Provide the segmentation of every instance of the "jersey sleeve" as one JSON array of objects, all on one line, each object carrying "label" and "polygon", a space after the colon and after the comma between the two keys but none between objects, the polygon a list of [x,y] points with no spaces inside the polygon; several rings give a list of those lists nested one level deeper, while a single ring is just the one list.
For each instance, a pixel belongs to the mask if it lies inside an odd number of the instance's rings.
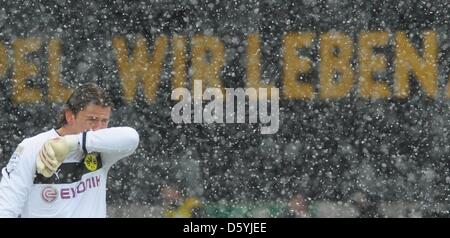
[{"label": "jersey sleeve", "polygon": [[30,191],[33,184],[34,175],[36,171],[35,162],[35,158],[32,158],[33,155],[32,148],[28,148],[23,142],[17,148],[11,157],[7,165],[2,170],[2,178],[0,184],[0,217],[14,218],[20,215],[28,197]]},{"label": "jersey sleeve", "polygon": [[135,129],[128,127],[111,127],[113,128],[99,129],[101,130],[91,131],[85,132],[82,136],[82,143],[81,145],[84,151],[88,153],[94,152],[98,152],[101,154],[104,165],[109,167],[119,160],[132,154],[136,149],[139,143],[139,135]]}]

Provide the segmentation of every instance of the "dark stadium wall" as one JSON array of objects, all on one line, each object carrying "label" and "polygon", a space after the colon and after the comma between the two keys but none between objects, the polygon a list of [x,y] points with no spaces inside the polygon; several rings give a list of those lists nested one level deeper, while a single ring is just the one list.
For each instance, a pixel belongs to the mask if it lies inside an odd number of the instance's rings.
[{"label": "dark stadium wall", "polygon": [[[112,95],[115,105],[111,124],[136,126],[142,139],[137,153],[112,168],[108,200],[118,203],[152,204],[160,202],[159,191],[163,185],[176,184],[188,195],[194,195],[212,203],[223,200],[233,203],[285,199],[299,193],[314,199],[347,200],[357,191],[362,191],[377,200],[387,201],[406,200],[432,204],[448,198],[449,162],[448,131],[449,63],[449,6],[446,1],[369,2],[365,1],[249,1],[192,1],[186,2],[162,1],[86,1],[5,2],[0,10],[0,165],[4,166],[18,143],[25,138],[55,126],[57,120],[51,116],[58,110],[73,88],[84,82],[98,82]],[[223,88],[280,87],[280,130],[274,135],[261,135],[256,124],[174,124],[170,116],[171,107],[177,102],[169,99],[172,89],[179,87],[190,88],[195,79],[202,80],[205,86]]]}]

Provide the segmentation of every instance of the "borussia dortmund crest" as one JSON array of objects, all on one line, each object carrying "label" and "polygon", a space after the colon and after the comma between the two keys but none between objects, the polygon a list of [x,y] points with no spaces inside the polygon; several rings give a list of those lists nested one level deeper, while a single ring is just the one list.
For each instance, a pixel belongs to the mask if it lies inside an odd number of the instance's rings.
[{"label": "borussia dortmund crest", "polygon": [[90,153],[86,155],[84,159],[84,164],[86,168],[90,171],[94,171],[97,170],[98,166],[98,162],[97,158],[98,154],[96,153]]}]

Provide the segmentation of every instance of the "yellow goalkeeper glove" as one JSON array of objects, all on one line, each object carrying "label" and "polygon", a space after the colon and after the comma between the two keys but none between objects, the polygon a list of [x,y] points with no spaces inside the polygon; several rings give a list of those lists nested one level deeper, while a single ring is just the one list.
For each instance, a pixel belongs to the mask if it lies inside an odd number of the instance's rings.
[{"label": "yellow goalkeeper glove", "polygon": [[41,174],[46,177],[51,177],[56,171],[63,162],[71,150],[78,148],[78,135],[67,135],[65,136],[56,138],[48,140],[42,147],[36,160],[37,172]]}]

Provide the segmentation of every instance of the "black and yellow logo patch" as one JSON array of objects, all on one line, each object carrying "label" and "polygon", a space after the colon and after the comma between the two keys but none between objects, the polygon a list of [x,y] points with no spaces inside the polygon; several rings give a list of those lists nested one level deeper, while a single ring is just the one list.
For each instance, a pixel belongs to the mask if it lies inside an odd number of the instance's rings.
[{"label": "black and yellow logo patch", "polygon": [[86,155],[84,159],[84,164],[86,168],[90,171],[94,171],[97,170],[98,166],[98,154],[96,153],[90,153]]}]

